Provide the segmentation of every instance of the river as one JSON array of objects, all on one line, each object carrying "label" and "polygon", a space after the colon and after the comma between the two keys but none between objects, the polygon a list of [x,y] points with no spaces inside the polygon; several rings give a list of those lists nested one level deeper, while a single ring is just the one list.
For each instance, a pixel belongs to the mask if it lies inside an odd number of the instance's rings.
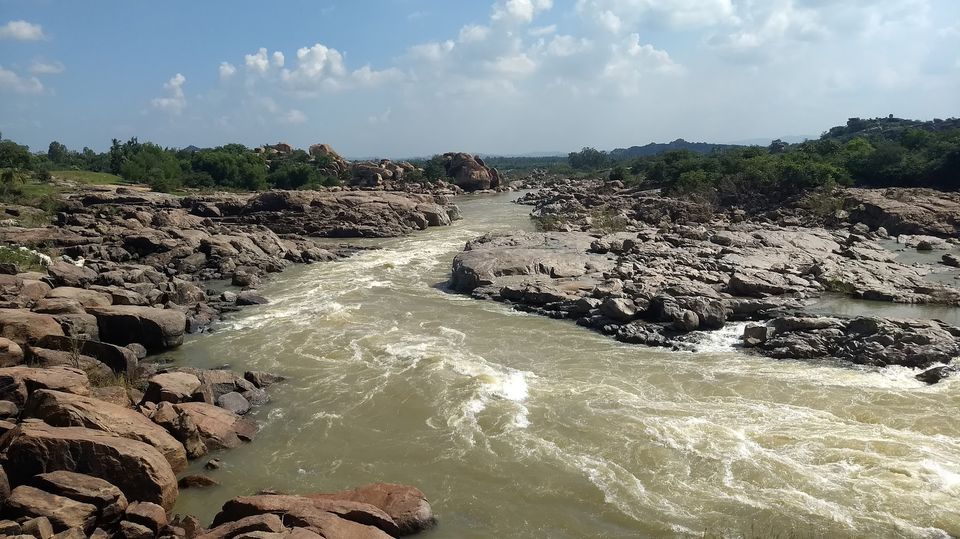
[{"label": "river", "polygon": [[941,537],[960,534],[960,379],[924,387],[907,368],[855,369],[827,362],[806,363],[745,356],[732,348],[738,326],[706,336],[697,352],[673,352],[621,344],[568,322],[515,312],[505,306],[445,292],[452,258],[469,239],[489,231],[531,230],[527,208],[513,204],[511,194],[458,200],[465,218],[451,227],[435,228],[409,237],[377,241],[381,249],[336,262],[294,267],[268,280],[262,291],[273,303],[232,315],[212,333],[191,338],[170,357],[179,365],[271,371],[290,378],[270,391],[273,401],[253,412],[262,429],[254,442],[219,455],[225,467],[210,474],[223,484],[210,490],[183,490],[175,510],[209,521],[227,498],[267,488],[292,492],[330,491],[378,481],[414,484],[426,493],[440,522],[427,538],[739,536],[762,537]]}]

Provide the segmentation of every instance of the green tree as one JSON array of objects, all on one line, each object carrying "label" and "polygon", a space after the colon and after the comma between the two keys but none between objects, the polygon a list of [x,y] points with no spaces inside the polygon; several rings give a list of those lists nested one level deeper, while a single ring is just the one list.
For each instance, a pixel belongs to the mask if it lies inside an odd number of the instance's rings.
[{"label": "green tree", "polygon": [[48,160],[57,165],[66,163],[70,157],[70,153],[65,145],[57,141],[52,141],[49,145],[47,153]]}]

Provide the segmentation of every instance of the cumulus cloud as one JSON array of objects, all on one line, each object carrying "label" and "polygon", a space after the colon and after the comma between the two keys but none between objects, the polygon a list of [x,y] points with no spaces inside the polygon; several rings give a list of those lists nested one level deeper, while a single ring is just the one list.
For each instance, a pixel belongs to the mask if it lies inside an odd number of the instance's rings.
[{"label": "cumulus cloud", "polygon": [[553,0],[505,0],[497,2],[494,6],[493,11],[492,20],[497,21],[515,22],[525,24],[530,23],[539,12],[548,10],[553,7]]},{"label": "cumulus cloud", "polygon": [[186,79],[182,74],[177,73],[163,86],[168,92],[168,96],[155,98],[150,102],[154,108],[167,112],[178,115],[182,112],[186,105],[186,99],[183,89]]},{"label": "cumulus cloud", "polygon": [[63,63],[55,61],[51,62],[35,61],[31,65],[29,70],[32,74],[39,75],[54,75],[62,73],[65,71],[65,67]]},{"label": "cumulus cloud", "polygon": [[[616,26],[617,32],[623,27],[631,27],[642,22],[649,24],[661,25],[676,28],[685,28],[706,27],[735,22],[737,18],[736,9],[732,0],[577,0],[576,11],[587,18],[591,18],[605,28]],[[751,6],[754,2],[745,2]]]},{"label": "cumulus cloud", "polygon": [[247,70],[253,73],[259,74],[263,74],[267,72],[270,66],[268,56],[267,49],[261,47],[256,53],[244,55],[244,60]]},{"label": "cumulus cloud", "polygon": [[490,28],[482,25],[468,25],[461,28],[459,35],[459,41],[463,43],[469,43],[483,41],[490,35]]},{"label": "cumulus cloud", "polygon": [[273,60],[273,64],[278,67],[283,67],[285,62],[284,54],[280,51],[275,51],[272,56]]},{"label": "cumulus cloud", "polygon": [[8,91],[20,94],[39,94],[44,92],[44,85],[35,77],[23,77],[13,71],[4,68],[0,65],[0,90]]},{"label": "cumulus cloud", "polygon": [[0,27],[0,39],[8,39],[24,41],[38,41],[46,38],[41,25],[32,23],[22,20],[11,21]]},{"label": "cumulus cloud", "polygon": [[219,76],[221,80],[225,80],[231,78],[235,74],[237,70],[235,66],[228,62],[221,62],[219,69]]}]

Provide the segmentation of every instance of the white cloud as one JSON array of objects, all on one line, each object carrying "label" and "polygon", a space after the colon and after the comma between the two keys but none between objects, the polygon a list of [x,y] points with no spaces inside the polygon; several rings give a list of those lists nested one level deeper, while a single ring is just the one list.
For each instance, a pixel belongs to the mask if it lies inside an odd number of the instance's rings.
[{"label": "white cloud", "polygon": [[[577,0],[576,11],[594,20],[604,28],[615,26],[617,31],[624,27],[632,27],[639,24],[651,24],[679,28],[688,28],[707,27],[731,23],[737,20],[737,10],[732,0]],[[753,6],[753,1],[747,1],[740,5]],[[778,0],[765,0],[761,3],[773,2]]]},{"label": "white cloud", "polygon": [[490,68],[500,73],[508,75],[526,75],[535,71],[537,64],[525,54],[515,54],[517,55],[502,56],[498,57],[488,64]]},{"label": "white cloud", "polygon": [[32,23],[22,20],[14,20],[0,27],[0,39],[8,39],[26,41],[38,41],[46,38],[41,25]]},{"label": "white cloud", "polygon": [[490,35],[490,27],[479,25],[466,25],[460,31],[458,41],[462,43],[471,43],[483,41]]},{"label": "white cloud", "polygon": [[170,96],[154,98],[151,102],[153,107],[170,113],[179,115],[186,106],[186,99],[183,89],[186,79],[182,74],[178,73],[164,84],[164,88],[168,90]]},{"label": "white cloud", "polygon": [[293,124],[301,124],[307,122],[307,116],[301,111],[296,109],[292,109],[284,115],[282,119],[284,123]]},{"label": "white cloud", "polygon": [[540,37],[550,35],[556,33],[557,29],[557,25],[550,25],[546,26],[532,28],[528,30],[528,34],[534,37]]},{"label": "white cloud", "polygon": [[623,24],[620,18],[614,12],[607,10],[605,10],[596,15],[598,22],[607,30],[613,33],[619,33]]},{"label": "white cloud", "polygon": [[352,80],[358,84],[364,86],[377,86],[389,82],[395,82],[403,79],[403,74],[399,69],[391,68],[384,70],[374,70],[368,65],[354,71],[351,75]]},{"label": "white cloud", "polygon": [[553,7],[553,0],[501,0],[494,5],[493,11],[492,20],[497,21],[515,22],[525,24],[530,23],[539,12],[548,10]]},{"label": "white cloud", "polygon": [[592,46],[592,42],[584,37],[579,39],[569,35],[557,35],[550,41],[545,50],[546,54],[550,56],[563,57],[568,57],[573,56],[588,49]]},{"label": "white cloud", "polygon": [[409,53],[412,57],[419,59],[434,61],[442,59],[455,48],[455,42],[451,40],[441,42],[433,42],[416,45],[410,48]]},{"label": "white cloud", "polygon": [[35,77],[22,77],[15,72],[4,68],[0,65],[0,90],[6,90],[21,94],[39,94],[44,92],[44,85]]},{"label": "white cloud", "polygon": [[221,80],[225,80],[230,78],[235,74],[237,70],[235,66],[228,62],[221,62],[219,69],[219,76]]},{"label": "white cloud", "polygon": [[56,61],[52,62],[34,61],[30,68],[30,72],[36,75],[54,75],[59,74],[65,71],[65,67],[63,63]]},{"label": "white cloud", "polygon": [[283,67],[285,62],[284,54],[280,51],[275,51],[272,56],[273,60],[273,64],[278,67]]},{"label": "white cloud", "polygon": [[265,74],[269,68],[269,62],[267,54],[267,49],[261,47],[256,53],[244,55],[244,59],[247,70],[260,74]]}]

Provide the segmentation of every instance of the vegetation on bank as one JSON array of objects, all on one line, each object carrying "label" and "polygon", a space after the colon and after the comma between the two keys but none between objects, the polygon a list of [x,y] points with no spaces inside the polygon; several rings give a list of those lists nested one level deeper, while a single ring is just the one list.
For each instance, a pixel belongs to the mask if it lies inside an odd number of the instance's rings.
[{"label": "vegetation on bank", "polygon": [[[837,186],[889,187],[927,187],[953,191],[960,190],[960,120],[937,120],[930,122],[919,122],[888,117],[869,120],[851,118],[845,126],[833,127],[816,140],[791,145],[778,140],[767,146],[735,147],[702,154],[690,151],[671,151],[626,162],[612,162],[606,153],[589,148],[570,156],[570,165],[584,168],[614,166],[606,174],[608,178],[640,186],[661,188],[668,195],[697,197],[724,205],[748,205],[780,202],[804,194]],[[829,201],[820,200],[828,207]]]}]

